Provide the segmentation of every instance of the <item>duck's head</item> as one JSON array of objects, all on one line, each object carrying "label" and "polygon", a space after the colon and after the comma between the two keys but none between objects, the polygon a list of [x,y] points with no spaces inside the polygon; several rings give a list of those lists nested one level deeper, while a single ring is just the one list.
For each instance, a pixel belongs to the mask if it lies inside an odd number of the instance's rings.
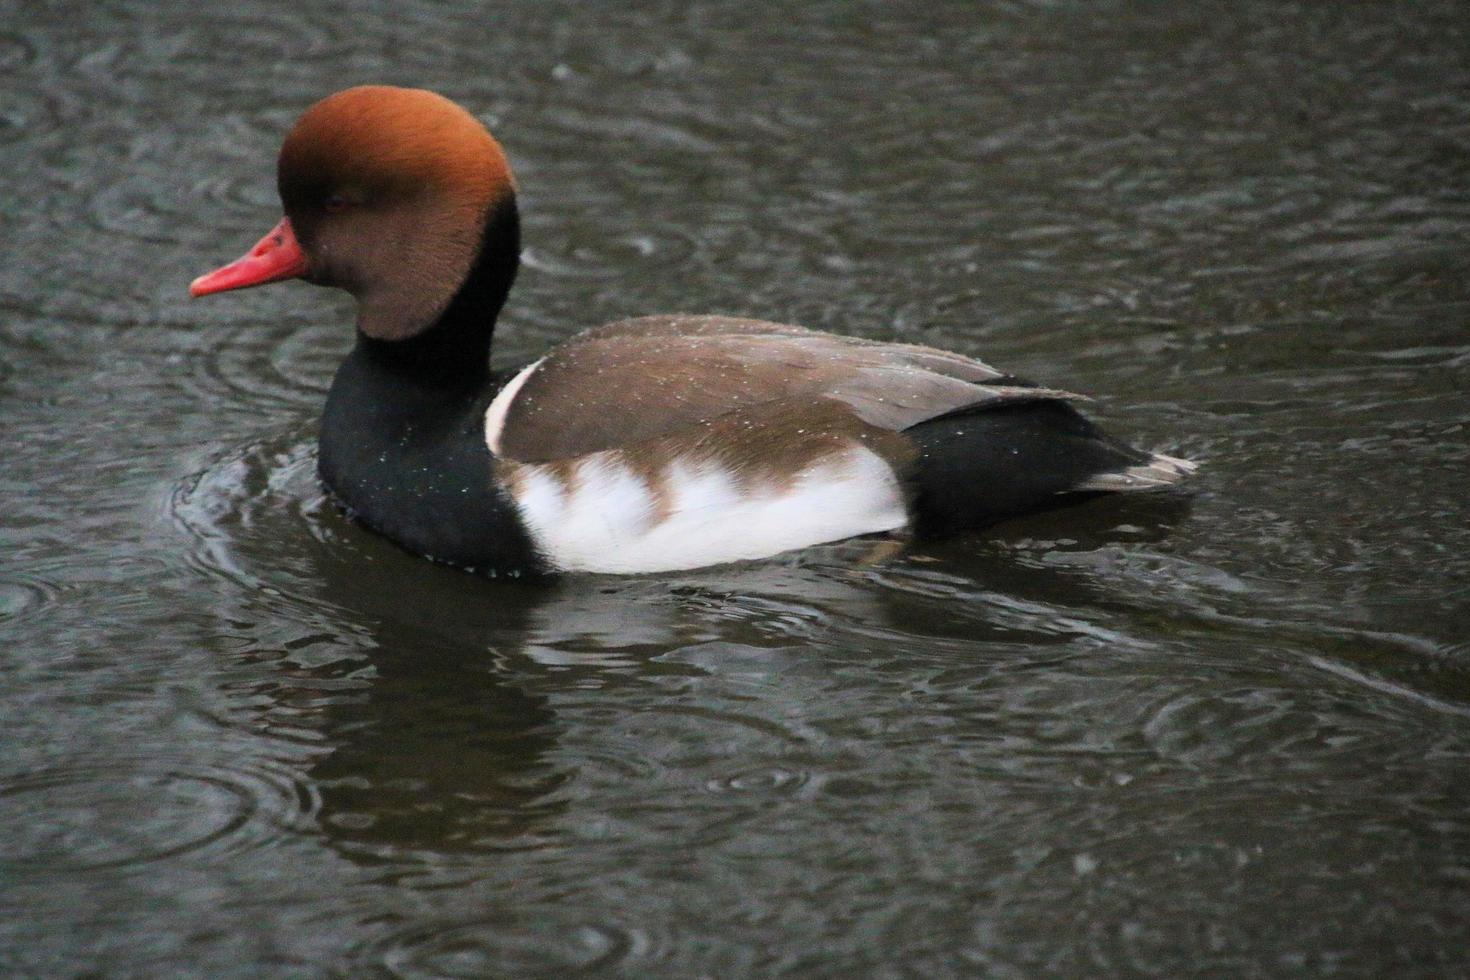
[{"label": "duck's head", "polygon": [[[241,258],[193,281],[189,291],[197,296],[295,278],[348,290],[359,302],[358,328],[368,337],[389,342],[413,337],[434,323],[465,284],[500,223],[493,219],[511,214],[504,232],[514,239],[514,183],[505,155],[490,133],[467,110],[430,91],[382,86],[362,86],[338,92],[307,109],[288,135],[279,155],[277,177],[285,218]],[[496,275],[506,289],[514,273],[516,242],[501,250],[500,263],[509,265],[508,275]]]}]

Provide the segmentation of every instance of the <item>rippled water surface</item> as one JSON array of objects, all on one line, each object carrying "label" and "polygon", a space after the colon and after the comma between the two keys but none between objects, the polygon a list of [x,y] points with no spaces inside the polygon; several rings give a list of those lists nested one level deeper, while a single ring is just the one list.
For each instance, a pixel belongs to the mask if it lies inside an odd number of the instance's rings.
[{"label": "rippled water surface", "polygon": [[[1450,0],[1402,4],[1211,3],[665,4],[56,4],[0,3],[0,970],[5,976],[975,975],[1454,975],[1470,966],[1470,46],[1470,7]],[[332,370],[351,342],[347,302],[299,284],[191,303],[188,279],[241,251],[278,218],[272,171],[277,142],[298,111],[328,91],[367,80],[429,85],[461,100],[498,132],[520,173],[527,263],[500,330],[496,359],[522,362],[573,329],[637,312],[718,311],[952,347],[1100,399],[1096,410],[1119,435],[1206,463],[1190,494],[1097,503],[865,565],[866,545],[834,545],[760,564],[679,575],[504,585],[428,565],[350,526],[325,502],[314,475],[316,418]]]}]

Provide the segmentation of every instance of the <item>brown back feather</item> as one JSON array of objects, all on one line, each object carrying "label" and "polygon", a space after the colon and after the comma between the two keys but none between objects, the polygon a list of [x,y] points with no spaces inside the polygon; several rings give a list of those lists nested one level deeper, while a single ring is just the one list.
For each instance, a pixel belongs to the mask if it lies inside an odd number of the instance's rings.
[{"label": "brown back feather", "polygon": [[662,316],[623,321],[588,330],[555,349],[527,380],[512,403],[499,438],[503,457],[531,462],[555,460],[632,444],[712,421],[728,413],[778,402],[798,418],[808,410],[828,426],[833,405],[838,404],[863,425],[892,433],[959,409],[991,402],[1073,397],[1063,392],[1003,384],[1005,376],[982,362],[933,348],[848,338],[787,325],[713,316]]}]

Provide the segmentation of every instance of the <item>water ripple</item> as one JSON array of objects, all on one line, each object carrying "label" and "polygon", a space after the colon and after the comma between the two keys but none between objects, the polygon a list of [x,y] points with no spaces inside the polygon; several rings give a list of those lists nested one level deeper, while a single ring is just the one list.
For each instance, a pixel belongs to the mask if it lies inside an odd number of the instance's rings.
[{"label": "water ripple", "polygon": [[21,90],[8,93],[5,105],[0,108],[0,145],[21,143],[27,141],[38,141],[46,134],[55,132],[62,127],[64,112],[58,100],[44,93]]},{"label": "water ripple", "polygon": [[1160,754],[1195,767],[1214,766],[1228,761],[1233,769],[1244,772],[1273,756],[1310,771],[1323,765],[1323,755],[1354,754],[1358,740],[1351,725],[1333,720],[1334,712],[1322,708],[1313,710],[1301,692],[1243,687],[1234,691],[1184,692],[1156,707],[1141,729],[1145,741]]},{"label": "water ripple", "polygon": [[33,574],[22,576],[11,574],[6,581],[0,581],[0,623],[13,624],[42,610],[54,602],[61,591],[61,585]]},{"label": "water ripple", "polygon": [[208,467],[178,482],[166,505],[173,520],[188,534],[192,542],[185,559],[187,564],[210,576],[223,576],[253,590],[268,584],[249,564],[251,554],[275,554],[277,571],[286,571],[279,562],[291,552],[281,552],[283,539],[331,541],[334,512],[315,476],[315,442],[294,429],[262,442],[248,443],[225,454]]},{"label": "water ripple", "polygon": [[237,407],[284,405],[309,410],[316,409],[324,396],[324,383],[342,352],[323,343],[325,331],[313,322],[294,318],[264,322],[249,320],[216,334],[209,349],[193,362],[195,379],[201,398],[220,398]]},{"label": "water ripple", "polygon": [[22,67],[34,62],[37,53],[34,45],[21,34],[0,31],[0,74],[7,74],[18,71]]},{"label": "water ripple", "polygon": [[172,768],[160,759],[139,760],[130,766],[111,758],[105,767],[71,766],[28,774],[0,784],[0,825],[0,866],[12,873],[46,874],[102,870],[142,871],[150,864],[179,858],[182,854],[207,849],[216,854],[269,845],[283,833],[309,830],[319,806],[318,792],[293,770],[264,764],[204,767],[189,762]]},{"label": "water ripple", "polygon": [[724,776],[711,778],[704,784],[711,793],[763,796],[795,795],[809,782],[810,773],[781,766],[771,766],[762,768],[744,769]]},{"label": "water ripple", "polygon": [[434,978],[476,978],[488,976],[550,977],[612,969],[647,946],[640,936],[617,925],[579,917],[575,912],[543,910],[533,918],[512,913],[417,923],[387,933],[358,949],[349,975],[360,976],[365,969],[376,975],[411,980]]}]

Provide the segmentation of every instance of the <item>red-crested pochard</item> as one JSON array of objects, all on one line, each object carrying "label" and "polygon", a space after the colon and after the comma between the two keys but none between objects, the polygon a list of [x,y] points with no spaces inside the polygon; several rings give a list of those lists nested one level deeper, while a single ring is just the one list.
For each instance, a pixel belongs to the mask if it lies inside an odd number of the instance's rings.
[{"label": "red-crested pochard", "polygon": [[493,328],[519,267],[519,230],[514,178],[501,147],[468,111],[429,91],[367,85],[338,92],[309,108],[285,139],[277,167],[284,218],[248,254],[191,284],[196,296],[294,278],[347,290],[358,300],[356,345],[334,376],[321,425],[319,467],[325,485],[354,518],[413,552],[485,573],[656,572],[750,559],[861,534],[942,535],[1096,495],[1171,486],[1196,467],[1188,461],[1133,449],[1105,435],[1068,404],[1068,393],[1031,385],[966,356],[922,346],[854,339],[781,324],[722,316],[666,315],[615,322],[581,332],[524,368],[494,375],[488,362]]}]

